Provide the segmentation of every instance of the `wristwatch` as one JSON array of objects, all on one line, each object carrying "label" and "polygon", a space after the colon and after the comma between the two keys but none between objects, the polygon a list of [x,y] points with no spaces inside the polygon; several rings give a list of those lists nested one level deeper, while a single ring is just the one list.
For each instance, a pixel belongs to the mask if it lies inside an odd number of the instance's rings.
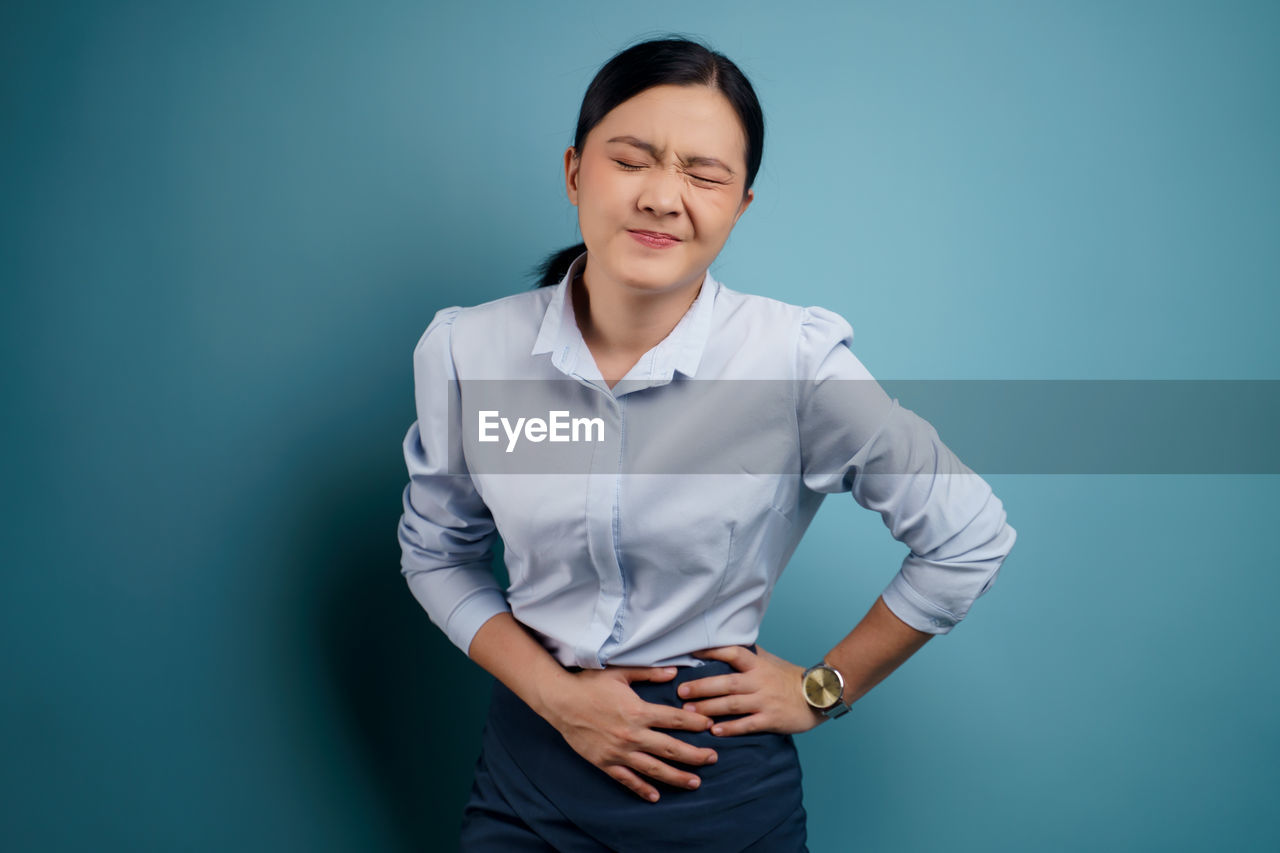
[{"label": "wristwatch", "polygon": [[834,668],[824,662],[820,662],[804,670],[802,678],[802,688],[806,700],[811,707],[821,712],[829,719],[837,718],[850,711],[850,706],[842,701],[844,683],[841,674]]}]

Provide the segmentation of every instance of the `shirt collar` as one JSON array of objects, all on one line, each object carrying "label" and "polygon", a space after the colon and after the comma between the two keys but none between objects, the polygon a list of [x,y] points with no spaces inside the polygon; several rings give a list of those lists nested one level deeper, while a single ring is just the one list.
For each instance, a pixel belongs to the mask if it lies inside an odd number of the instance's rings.
[{"label": "shirt collar", "polygon": [[[694,378],[710,335],[714,301],[721,287],[708,268],[698,296],[673,330],[632,369],[645,372],[639,379],[670,381],[675,370]],[[587,254],[584,250],[572,263],[554,290],[544,315],[531,355],[551,353],[553,365],[567,375],[589,370],[593,376],[599,373],[577,326],[568,285],[585,265]]]}]

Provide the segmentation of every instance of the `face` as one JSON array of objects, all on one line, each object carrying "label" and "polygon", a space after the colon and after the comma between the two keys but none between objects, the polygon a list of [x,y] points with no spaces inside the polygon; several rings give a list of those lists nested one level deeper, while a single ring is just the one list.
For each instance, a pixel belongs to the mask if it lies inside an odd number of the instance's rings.
[{"label": "face", "polygon": [[[564,153],[568,198],[578,209],[579,226],[588,251],[587,272],[593,286],[613,286],[648,292],[662,292],[700,284],[709,265],[719,253],[736,222],[754,198],[753,190],[745,194],[746,138],[737,114],[724,95],[712,87],[662,85],[646,90],[614,108],[589,133],[580,152],[571,147]],[[635,238],[634,230],[671,234],[677,242],[656,247]]]}]

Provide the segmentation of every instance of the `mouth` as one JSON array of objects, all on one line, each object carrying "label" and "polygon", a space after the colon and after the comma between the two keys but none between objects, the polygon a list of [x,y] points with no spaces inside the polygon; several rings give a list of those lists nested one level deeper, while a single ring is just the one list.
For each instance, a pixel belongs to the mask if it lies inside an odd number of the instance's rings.
[{"label": "mouth", "polygon": [[660,232],[628,229],[628,233],[638,242],[650,248],[665,248],[675,245],[682,241],[673,235]]}]

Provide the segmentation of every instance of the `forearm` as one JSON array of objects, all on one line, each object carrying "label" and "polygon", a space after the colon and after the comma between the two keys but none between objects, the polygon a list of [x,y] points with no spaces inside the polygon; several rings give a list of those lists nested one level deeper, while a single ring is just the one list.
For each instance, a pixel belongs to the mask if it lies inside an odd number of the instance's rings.
[{"label": "forearm", "polygon": [[544,719],[547,715],[546,698],[559,682],[573,677],[508,611],[492,616],[483,624],[473,638],[468,649],[469,657],[509,688]]},{"label": "forearm", "polygon": [[889,609],[882,598],[878,597],[870,610],[848,635],[825,656],[824,660],[839,671],[845,682],[843,700],[851,705],[895,670],[930,639],[935,635],[920,631],[906,624]]}]

